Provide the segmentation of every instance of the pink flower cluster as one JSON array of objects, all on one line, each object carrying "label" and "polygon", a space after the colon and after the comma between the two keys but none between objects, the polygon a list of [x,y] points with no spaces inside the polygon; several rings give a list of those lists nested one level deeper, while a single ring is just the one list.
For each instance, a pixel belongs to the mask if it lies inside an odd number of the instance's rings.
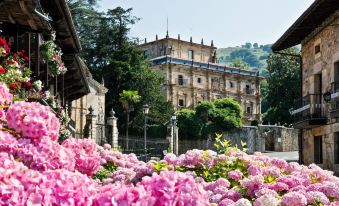
[{"label": "pink flower cluster", "polygon": [[14,94],[11,94],[9,89],[8,88],[5,83],[0,82],[0,105],[5,106],[3,105],[8,105],[12,103],[13,95]]},{"label": "pink flower cluster", "polygon": [[13,129],[17,132],[22,134],[23,137],[38,141],[44,136],[48,136],[53,141],[57,140],[59,133],[60,125],[59,121],[55,115],[51,112],[49,107],[40,104],[36,102],[25,102],[16,102],[10,106],[6,114],[7,123],[9,127]]},{"label": "pink flower cluster", "polygon": [[173,205],[183,206],[187,205],[196,206],[205,206],[210,205],[208,198],[208,193],[203,188],[201,184],[197,183],[191,174],[181,173],[170,171],[166,171],[159,174],[154,174],[150,177],[144,177],[141,182],[138,183],[134,186],[130,184],[121,184],[121,182],[114,184],[110,184],[102,187],[94,202],[94,206],[105,205],[139,205],[150,206]]},{"label": "pink flower cluster", "polygon": [[69,138],[71,139],[66,139],[62,144],[63,147],[68,149],[69,151],[75,155],[75,169],[84,174],[91,176],[100,168],[101,158],[100,154],[97,150],[97,146],[92,140],[86,139],[77,139]]},{"label": "pink flower cluster", "polygon": [[98,184],[86,176],[79,173],[66,170],[50,170],[41,173],[37,171],[29,169],[21,163],[13,159],[13,157],[5,153],[1,152],[0,155],[0,171],[1,175],[0,182],[0,205],[16,205],[20,206],[29,205],[90,205],[97,191]]}]

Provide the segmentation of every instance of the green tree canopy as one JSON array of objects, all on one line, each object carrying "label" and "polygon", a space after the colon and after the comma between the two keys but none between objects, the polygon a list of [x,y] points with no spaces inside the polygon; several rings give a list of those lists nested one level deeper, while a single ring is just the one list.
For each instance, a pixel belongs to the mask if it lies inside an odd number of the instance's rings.
[{"label": "green tree canopy", "polygon": [[184,109],[177,112],[178,117],[178,121],[179,133],[180,138],[189,139],[203,138],[207,138],[211,134],[215,134],[216,132],[220,132],[235,128],[238,128],[242,126],[242,121],[243,111],[239,103],[232,99],[228,98],[218,99],[213,102],[203,101],[196,107],[195,111],[193,110]]},{"label": "green tree canopy", "polygon": [[[300,98],[300,83],[301,85],[300,76],[300,60],[298,57],[279,54],[271,54],[267,60],[268,66],[267,71],[268,69],[267,86],[266,91],[265,102],[267,102],[269,108],[265,114],[263,119],[265,124],[269,122],[273,124],[275,123],[286,124],[288,125],[292,123],[292,118],[290,115],[288,110],[293,106],[294,100]],[[285,53],[296,55],[300,52],[295,48],[290,48],[283,51]]]},{"label": "green tree canopy", "polygon": [[150,106],[149,124],[164,124],[169,120],[174,111],[171,103],[164,101],[164,97],[161,93],[161,86],[164,80],[160,75],[151,69],[148,61],[144,59],[142,52],[137,46],[136,39],[129,37],[130,28],[140,19],[132,15],[132,9],[124,9],[119,7],[102,12],[96,11],[96,0],[69,0],[69,4],[82,45],[83,49],[82,54],[93,75],[94,79],[101,82],[104,78],[105,85],[109,90],[106,96],[106,114],[113,107],[118,118],[118,126],[120,130],[125,129],[126,116],[123,113],[124,109],[119,101],[119,94],[125,90],[136,90],[141,97],[140,102],[134,105],[134,111],[131,115],[131,133],[140,133],[143,129],[143,122],[142,105],[146,103]]}]

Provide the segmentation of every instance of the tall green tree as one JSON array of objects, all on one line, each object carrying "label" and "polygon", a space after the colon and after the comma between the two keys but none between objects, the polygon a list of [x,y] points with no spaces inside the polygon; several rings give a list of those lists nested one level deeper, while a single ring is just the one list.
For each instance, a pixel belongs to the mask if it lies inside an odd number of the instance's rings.
[{"label": "tall green tree", "polygon": [[[293,107],[294,101],[300,97],[300,88],[301,83],[300,76],[300,60],[297,56],[293,56],[278,54],[271,54],[267,61],[268,66],[267,69],[268,71],[266,96],[264,97],[269,107],[267,111],[264,115],[264,124],[269,122],[273,124],[277,123],[290,125],[293,121],[288,110]],[[283,51],[285,53],[296,55],[300,52],[295,48],[290,48]]]},{"label": "tall green tree", "polygon": [[120,95],[119,101],[121,102],[123,109],[125,109],[126,115],[126,148],[128,151],[129,147],[129,136],[128,132],[129,128],[130,120],[129,121],[130,112],[134,111],[134,105],[140,102],[141,97],[138,93],[138,91],[129,91],[123,90],[122,93],[118,94]]},{"label": "tall green tree", "polygon": [[174,112],[172,104],[165,102],[161,92],[161,86],[164,80],[160,75],[151,69],[149,62],[145,59],[134,38],[129,37],[130,28],[140,19],[132,15],[132,9],[124,9],[120,7],[108,10],[104,14],[95,10],[95,1],[91,2],[84,0],[72,0],[73,4],[77,2],[82,6],[72,6],[71,9],[76,24],[83,49],[82,55],[90,69],[93,76],[97,81],[105,80],[105,85],[109,90],[106,96],[106,114],[112,107],[115,111],[118,118],[118,126],[120,130],[125,130],[127,125],[124,124],[127,118],[124,114],[124,109],[119,101],[119,94],[124,90],[136,90],[142,98],[134,107],[135,111],[130,116],[131,124],[130,133],[140,133],[143,129],[143,122],[142,105],[146,103],[150,106],[149,121],[150,124],[161,124],[166,123]]}]

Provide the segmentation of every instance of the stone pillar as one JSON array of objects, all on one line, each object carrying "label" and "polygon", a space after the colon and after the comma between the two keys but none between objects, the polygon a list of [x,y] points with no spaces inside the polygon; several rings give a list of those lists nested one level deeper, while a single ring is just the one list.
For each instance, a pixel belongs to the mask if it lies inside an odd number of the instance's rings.
[{"label": "stone pillar", "polygon": [[88,138],[96,140],[96,116],[98,115],[94,115],[93,111],[94,111],[92,107],[90,106],[88,110],[89,110],[89,114],[86,115],[86,123],[84,129],[84,138]]},{"label": "stone pillar", "polygon": [[110,138],[108,139],[112,140],[108,143],[111,144],[112,148],[118,148],[118,134],[117,121],[119,119],[114,116],[115,113],[112,107],[112,111],[111,109],[110,114],[111,116],[107,118],[107,126],[108,124],[111,128]]}]

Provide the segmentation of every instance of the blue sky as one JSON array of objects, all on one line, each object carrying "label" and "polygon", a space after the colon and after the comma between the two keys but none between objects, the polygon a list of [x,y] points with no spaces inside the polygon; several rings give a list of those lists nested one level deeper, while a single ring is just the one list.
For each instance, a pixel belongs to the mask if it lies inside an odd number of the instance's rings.
[{"label": "blue sky", "polygon": [[166,0],[101,0],[100,5],[100,10],[105,11],[106,9],[113,8],[120,6],[126,9],[133,8],[133,14],[141,19],[138,23],[131,28],[130,37],[137,37],[141,39],[147,38],[148,42],[154,40],[157,33],[160,39],[166,35],[166,19],[169,18],[169,35],[176,38],[180,34],[182,40],[189,40],[191,35],[194,42],[200,42],[202,37],[205,43],[210,43],[213,39],[215,46],[220,48],[231,46],[238,46],[247,42],[263,44],[274,43],[302,13],[312,4],[314,0]]}]

